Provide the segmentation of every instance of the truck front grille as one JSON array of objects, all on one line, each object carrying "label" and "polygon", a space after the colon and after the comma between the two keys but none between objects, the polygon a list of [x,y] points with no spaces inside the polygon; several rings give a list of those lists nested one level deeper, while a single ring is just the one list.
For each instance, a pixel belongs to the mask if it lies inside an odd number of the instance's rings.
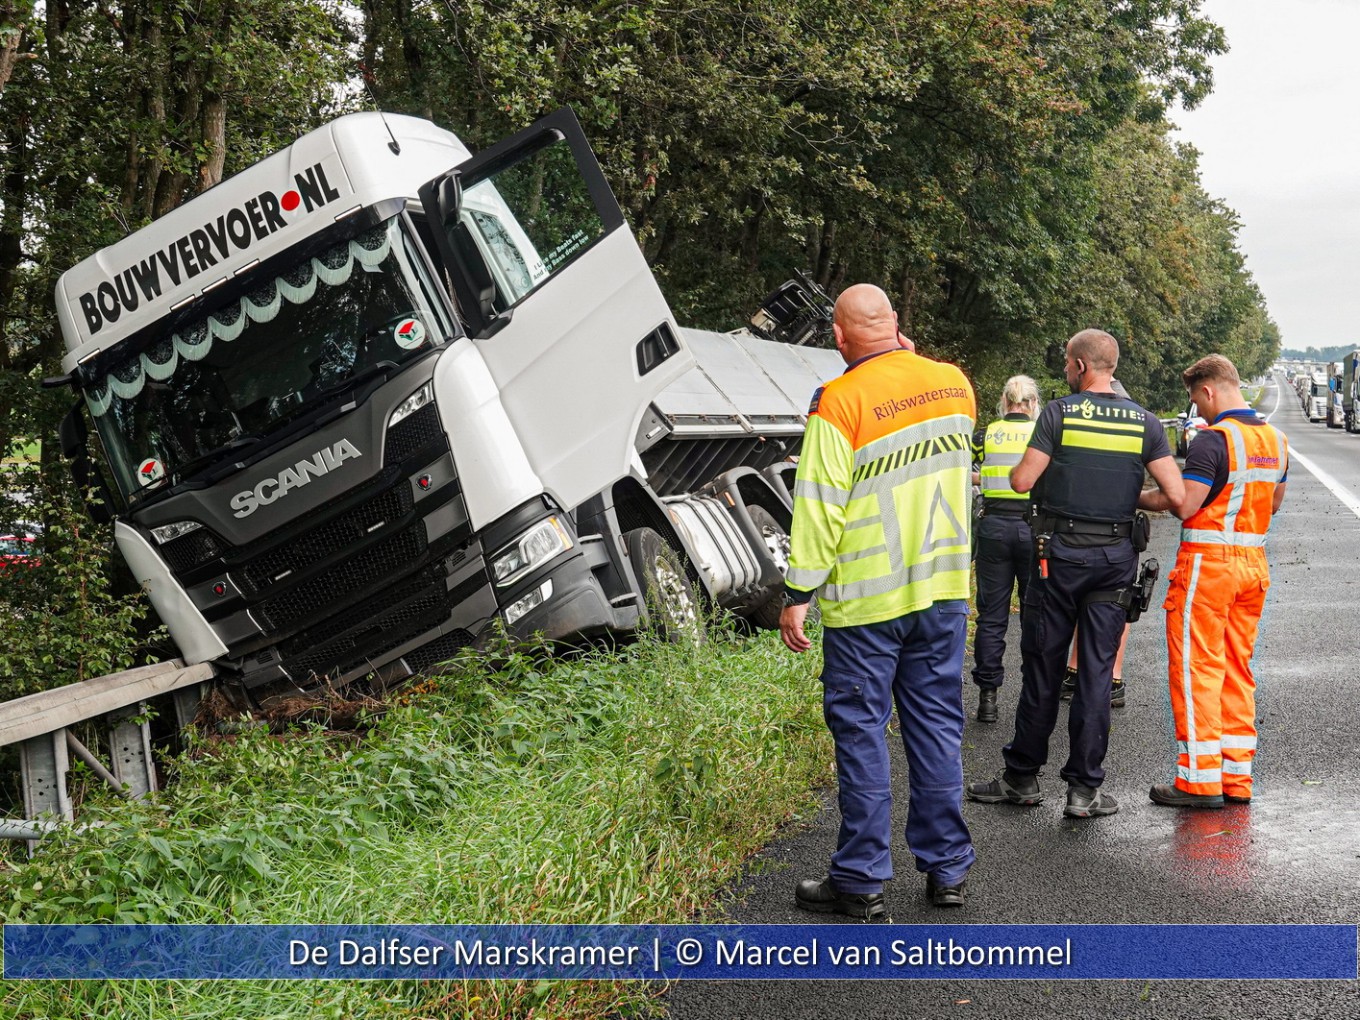
[{"label": "truck front grille", "polygon": [[293,539],[248,561],[239,572],[239,585],[247,595],[259,594],[291,573],[300,572],[322,560],[359,543],[383,525],[399,520],[411,511],[413,503],[409,485],[402,484],[387,490],[334,518],[305,532]]},{"label": "truck front grille", "polygon": [[474,640],[474,636],[466,630],[456,630],[407,654],[404,658],[410,668],[417,673],[427,673],[433,666],[451,659],[460,649],[470,646]]},{"label": "truck front grille", "polygon": [[255,607],[256,617],[267,630],[277,632],[323,610],[332,612],[338,609],[347,597],[360,592],[384,577],[401,570],[401,565],[414,563],[425,553],[426,543],[424,524],[418,521],[413,526],[398,534],[370,546],[350,558],[266,601]]},{"label": "truck front grille", "polygon": [[[356,623],[351,618],[346,626],[331,621],[291,639],[282,648],[286,657],[283,666],[297,683],[304,683],[313,676],[338,677],[367,662],[372,662],[443,622],[461,602],[489,583],[485,572],[479,571],[452,591],[446,591],[442,572],[429,570],[363,603],[363,619]],[[424,579],[425,585],[412,591]]]},{"label": "truck front grille", "polygon": [[444,438],[435,405],[429,404],[399,422],[389,430],[385,443],[384,463],[389,465],[406,460],[415,453],[435,443],[444,444]]},{"label": "truck front grille", "polygon": [[167,543],[161,547],[161,552],[170,568],[178,575],[188,572],[201,564],[220,556],[225,548],[223,542],[211,531],[205,527],[201,527]]}]

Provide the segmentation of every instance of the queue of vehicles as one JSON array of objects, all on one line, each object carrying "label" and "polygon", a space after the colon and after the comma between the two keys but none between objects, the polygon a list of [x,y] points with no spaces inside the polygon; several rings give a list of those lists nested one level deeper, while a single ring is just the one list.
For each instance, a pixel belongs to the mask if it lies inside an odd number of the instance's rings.
[{"label": "queue of vehicles", "polygon": [[1293,387],[1301,410],[1310,422],[1325,423],[1328,428],[1339,428],[1349,432],[1360,432],[1360,408],[1356,405],[1360,397],[1360,380],[1356,380],[1360,367],[1360,349],[1346,354],[1342,360],[1323,364],[1282,365],[1278,368]]}]

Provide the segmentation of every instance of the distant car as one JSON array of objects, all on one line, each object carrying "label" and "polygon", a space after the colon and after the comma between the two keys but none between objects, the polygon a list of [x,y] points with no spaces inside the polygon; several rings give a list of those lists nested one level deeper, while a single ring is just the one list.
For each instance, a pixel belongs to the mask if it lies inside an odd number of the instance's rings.
[{"label": "distant car", "polygon": [[36,536],[27,533],[19,534],[0,535],[0,572],[15,568],[29,568],[39,565],[40,561],[36,554]]},{"label": "distant car", "polygon": [[1199,432],[1208,426],[1206,419],[1200,415],[1196,404],[1192,401],[1183,412],[1179,414],[1171,425],[1175,435],[1175,455],[1184,458],[1188,453],[1190,444]]}]

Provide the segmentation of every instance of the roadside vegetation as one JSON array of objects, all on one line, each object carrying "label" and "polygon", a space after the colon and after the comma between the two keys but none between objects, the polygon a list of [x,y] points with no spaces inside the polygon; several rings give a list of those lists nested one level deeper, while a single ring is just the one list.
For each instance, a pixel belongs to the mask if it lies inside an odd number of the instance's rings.
[{"label": "roadside vegetation", "polygon": [[[817,657],[790,655],[774,633],[744,638],[728,632],[697,648],[649,642],[554,662],[534,653],[511,654],[495,674],[471,658],[408,690],[363,732],[335,732],[316,725],[279,732],[237,725],[230,734],[199,734],[173,763],[171,787],[147,804],[113,803],[93,788],[79,812],[85,828],[45,842],[31,861],[12,843],[0,861],[0,914],[6,922],[452,923],[683,922],[710,917],[715,898],[779,826],[816,809],[814,789],[831,780],[831,755],[821,715]],[[647,1014],[658,989],[624,983],[38,982],[0,984],[0,1016],[21,1018],[298,1017],[606,1016]]]}]

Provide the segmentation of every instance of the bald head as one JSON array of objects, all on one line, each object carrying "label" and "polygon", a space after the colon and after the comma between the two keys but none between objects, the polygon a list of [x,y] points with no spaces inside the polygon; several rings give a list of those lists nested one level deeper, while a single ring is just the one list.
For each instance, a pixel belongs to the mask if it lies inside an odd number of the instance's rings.
[{"label": "bald head", "polygon": [[1096,329],[1086,329],[1075,334],[1068,342],[1068,354],[1074,360],[1080,360],[1096,372],[1112,375],[1117,367],[1119,356],[1119,346],[1117,340],[1109,333]]},{"label": "bald head", "polygon": [[872,354],[899,347],[898,321],[888,297],[882,289],[870,284],[857,284],[845,290],[837,300],[834,312],[834,330],[838,348],[847,363]]}]

